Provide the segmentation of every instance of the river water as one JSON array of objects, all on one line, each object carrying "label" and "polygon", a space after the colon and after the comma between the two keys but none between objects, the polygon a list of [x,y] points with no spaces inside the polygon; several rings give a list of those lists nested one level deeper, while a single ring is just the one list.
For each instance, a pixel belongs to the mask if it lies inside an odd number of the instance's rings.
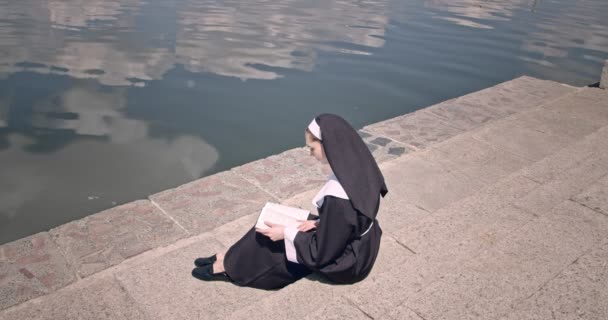
[{"label": "river water", "polygon": [[269,0],[0,0],[0,243],[11,241],[147,195],[303,144],[303,130],[312,117],[323,112],[339,113],[357,127],[399,115],[525,74],[579,86],[598,82],[603,59],[608,59],[608,1],[460,0],[369,0],[363,1]]}]

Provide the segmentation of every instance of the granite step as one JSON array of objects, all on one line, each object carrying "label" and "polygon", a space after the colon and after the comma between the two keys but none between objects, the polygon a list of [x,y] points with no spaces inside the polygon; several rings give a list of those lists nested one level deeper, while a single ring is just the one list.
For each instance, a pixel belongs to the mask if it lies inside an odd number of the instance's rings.
[{"label": "granite step", "polygon": [[[352,286],[323,286],[313,281],[301,281],[277,293],[232,314],[232,318],[244,318],[260,309],[270,320],[292,315],[314,314],[314,308],[328,308],[334,303],[354,317],[363,315],[373,318],[449,319],[474,318],[493,318],[509,313],[511,309],[494,307],[520,303],[544,285],[585,252],[600,243],[608,232],[608,219],[570,200],[581,199],[600,211],[608,208],[601,195],[606,191],[608,166],[608,125],[582,137],[578,142],[568,144],[555,153],[526,166],[521,166],[520,159],[513,160],[511,168],[521,168],[470,196],[431,212],[418,208],[429,199],[422,197],[407,197],[385,201],[380,215],[381,223],[386,229],[382,261],[366,281]],[[383,165],[383,171],[396,180],[410,180],[400,168],[411,167],[408,157]],[[390,207],[411,209],[415,212],[408,218],[401,217]],[[542,206],[531,205],[545,198],[553,199]],[[394,241],[405,249],[387,246],[388,241]],[[424,153],[410,156],[430,159]],[[465,189],[471,186],[463,181],[459,187]],[[407,221],[404,228],[399,228],[399,221]],[[455,185],[444,184],[449,190]],[[400,251],[403,257],[395,258]],[[548,227],[548,232],[538,232]],[[507,281],[514,285],[506,286]]]}]

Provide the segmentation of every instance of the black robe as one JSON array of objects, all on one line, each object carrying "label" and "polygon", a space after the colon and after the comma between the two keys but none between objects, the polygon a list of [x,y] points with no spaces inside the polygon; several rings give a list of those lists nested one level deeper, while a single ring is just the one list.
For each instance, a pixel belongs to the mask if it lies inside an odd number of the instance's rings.
[{"label": "black robe", "polygon": [[382,232],[377,221],[373,221],[356,210],[350,201],[332,196],[325,196],[323,204],[319,210],[319,222],[316,229],[308,232],[298,232],[293,242],[296,249],[298,263],[288,261],[285,249],[285,241],[274,241],[252,229],[248,232],[227,251],[224,262],[226,272],[233,282],[239,285],[263,289],[278,289],[296,281],[313,272],[317,272],[338,283],[355,283],[365,278],[371,270],[378,254]]}]

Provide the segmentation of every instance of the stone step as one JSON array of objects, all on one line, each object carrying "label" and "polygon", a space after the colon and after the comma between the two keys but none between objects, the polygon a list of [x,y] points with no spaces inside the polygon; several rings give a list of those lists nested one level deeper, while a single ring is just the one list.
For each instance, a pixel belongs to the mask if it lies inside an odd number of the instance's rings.
[{"label": "stone step", "polygon": [[[383,270],[373,274],[368,280],[354,286],[317,288],[303,280],[263,300],[264,310],[282,309],[284,301],[305,304],[311,293],[325,292],[319,301],[326,301],[326,297],[344,295],[346,301],[371,317],[417,317],[431,314],[432,309],[413,303],[424,301],[422,297],[432,295],[445,282],[444,278],[456,279],[457,270],[463,270],[461,274],[472,275],[478,270],[489,273],[487,265],[478,266],[473,263],[479,258],[490,263],[506,252],[510,252],[509,260],[516,256],[528,258],[531,250],[551,249],[551,242],[538,240],[544,233],[533,233],[545,224],[552,227],[556,236],[569,231],[572,236],[565,243],[573,246],[568,254],[558,255],[555,250],[539,259],[555,258],[555,263],[545,270],[532,263],[517,270],[532,275],[537,275],[537,279],[521,290],[512,291],[508,298],[514,301],[537,289],[542,283],[571,262],[572,255],[586,249],[601,239],[601,235],[608,231],[606,221],[579,206],[572,206],[568,199],[608,172],[608,127],[603,127],[578,141],[562,147],[559,151],[535,163],[512,156],[511,161],[505,161],[502,156],[485,156],[493,161],[479,161],[479,165],[502,164],[493,166],[496,176],[508,176],[459,201],[445,201],[445,206],[431,207],[429,212],[411,201],[424,205],[430,198],[412,196],[384,201],[380,217],[381,223],[388,235],[409,252],[406,260],[389,271]],[[420,172],[433,159],[437,162],[438,156],[419,153],[386,164],[383,169],[388,178],[406,182],[408,189],[416,189],[409,184],[413,176],[408,172]],[[471,187],[465,180],[442,178],[447,183],[440,183],[442,174],[433,176],[428,169],[419,177],[427,177],[441,195],[456,187],[461,190]],[[543,208],[533,209],[525,204],[540,196],[553,197],[558,208],[548,204]],[[259,303],[235,312],[236,318],[244,317],[254,311]],[[588,241],[578,246],[575,240],[579,234],[588,235]],[[280,311],[276,319],[297,312],[288,307],[287,311]],[[480,299],[474,298],[481,293],[473,289],[470,304]],[[487,277],[476,286],[483,288],[492,279]],[[536,244],[535,249],[526,250],[526,240]],[[504,239],[514,235],[518,241],[514,244]],[[399,207],[403,209],[408,217],[399,216]],[[489,299],[482,307],[486,307],[496,300]],[[467,172],[477,172],[472,163]],[[397,305],[403,314],[393,311]],[[458,289],[453,282],[445,285]],[[403,194],[408,191],[399,189],[396,193]],[[445,145],[452,146],[452,138]],[[445,170],[443,176],[453,173]],[[564,218],[555,222],[555,216]],[[453,314],[454,319],[463,314]],[[496,310],[496,315],[505,310]],[[600,194],[594,189],[592,194]],[[581,165],[586,163],[594,167]],[[601,199],[597,196],[589,199]]]}]

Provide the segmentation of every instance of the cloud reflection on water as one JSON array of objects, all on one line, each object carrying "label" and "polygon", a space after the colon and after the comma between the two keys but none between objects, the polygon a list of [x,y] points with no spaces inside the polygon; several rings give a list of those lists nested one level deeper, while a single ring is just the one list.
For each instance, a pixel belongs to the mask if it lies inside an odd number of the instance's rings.
[{"label": "cloud reflection on water", "polygon": [[[364,1],[355,4],[343,1],[327,1],[311,4],[306,1],[222,1],[204,1],[182,0],[174,7],[177,19],[162,32],[141,34],[137,19],[141,11],[156,4],[135,0],[106,1],[65,0],[46,0],[48,1],[0,2],[0,18],[9,22],[0,27],[0,65],[4,72],[11,73],[27,70],[44,73],[64,73],[76,78],[95,78],[105,85],[144,85],[143,80],[158,80],[178,63],[193,72],[207,72],[244,79],[274,79],[282,75],[264,68],[271,67],[310,71],[315,67],[317,50],[325,50],[369,54],[366,50],[351,50],[337,47],[333,43],[345,43],[365,47],[376,48],[384,45],[383,35],[388,22],[386,0]],[[164,32],[175,34],[175,41],[159,41]],[[24,18],[35,20],[34,25],[25,25]],[[23,66],[22,61],[35,64]]]},{"label": "cloud reflection on water", "polygon": [[[95,200],[97,210],[130,200],[131,192],[142,192],[152,186],[177,184],[198,178],[215,165],[219,159],[219,151],[200,137],[184,134],[171,138],[150,136],[148,122],[124,118],[122,113],[126,105],[126,90],[122,88],[101,91],[96,86],[74,86],[59,94],[34,104],[32,121],[33,135],[16,132],[5,135],[8,144],[0,153],[0,163],[10,164],[10,170],[1,170],[0,175],[0,221],[7,221],[0,225],[1,234],[11,227],[10,222],[21,214],[41,220],[65,219],[65,215],[72,216],[85,213],[79,206],[87,206],[86,202]],[[49,136],[63,133],[61,147],[48,151],[35,132],[39,130],[57,132]],[[39,216],[46,212],[62,212],[57,216]],[[50,116],[55,114],[74,115],[63,119]],[[21,223],[39,224],[20,217]],[[65,209],[65,202],[71,203],[71,209]],[[39,147],[46,151],[40,152]]]}]

